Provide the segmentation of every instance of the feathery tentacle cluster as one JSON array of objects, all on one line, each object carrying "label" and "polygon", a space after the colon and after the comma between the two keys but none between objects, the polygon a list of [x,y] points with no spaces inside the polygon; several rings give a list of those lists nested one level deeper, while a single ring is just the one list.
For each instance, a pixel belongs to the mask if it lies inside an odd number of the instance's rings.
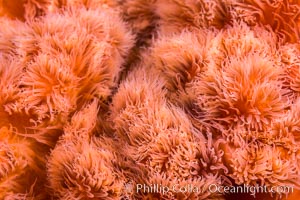
[{"label": "feathery tentacle cluster", "polygon": [[[265,186],[269,189],[273,187],[292,187],[296,190],[300,189],[300,127],[299,119],[300,93],[299,11],[299,0],[148,0],[41,0],[0,0],[0,194],[0,199],[134,199],[225,199],[236,198],[224,193],[210,193],[209,186],[213,184],[222,186],[233,185]],[[144,190],[137,191],[137,184],[158,185],[176,189],[166,192],[148,192]],[[298,198],[299,193],[290,194],[285,191],[277,191],[276,197]],[[190,186],[193,191],[177,191],[182,187]],[[271,198],[266,193],[259,198]]]}]

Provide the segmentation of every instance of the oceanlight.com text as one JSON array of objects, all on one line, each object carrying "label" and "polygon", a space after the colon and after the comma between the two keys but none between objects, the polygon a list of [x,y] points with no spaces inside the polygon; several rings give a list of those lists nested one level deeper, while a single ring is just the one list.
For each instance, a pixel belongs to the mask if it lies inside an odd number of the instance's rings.
[{"label": "oceanlight.com text", "polygon": [[275,194],[273,193],[284,194],[294,193],[294,188],[291,186],[269,186],[271,187],[263,186],[258,186],[260,185],[253,186],[242,184],[244,185],[236,186],[223,186],[215,184],[211,184],[210,186],[209,184],[208,191],[211,193],[220,193],[224,194],[235,193],[248,193],[254,196],[259,193],[270,193]]},{"label": "oceanlight.com text", "polygon": [[235,193],[246,193],[250,194],[254,196],[259,193],[269,193],[276,194],[274,193],[282,194],[286,194],[293,193],[295,189],[291,186],[269,186],[271,187],[255,185],[257,186],[245,185],[245,184],[237,186],[224,186],[215,184],[211,184],[206,188],[200,188],[196,186],[191,184],[187,185],[182,185],[176,184],[172,186],[165,186],[161,184],[152,184],[148,185],[144,184],[137,184],[135,188],[135,192],[140,193],[156,193],[167,194],[168,192],[179,193],[207,193],[205,192],[214,193],[226,194]]}]

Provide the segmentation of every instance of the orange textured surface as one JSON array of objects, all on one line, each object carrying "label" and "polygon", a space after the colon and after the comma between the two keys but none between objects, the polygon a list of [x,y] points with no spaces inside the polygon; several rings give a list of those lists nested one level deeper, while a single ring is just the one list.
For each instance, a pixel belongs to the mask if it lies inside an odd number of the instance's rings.
[{"label": "orange textured surface", "polygon": [[0,200],[126,200],[160,199],[164,200],[239,199],[256,199],[260,200],[277,199],[300,200],[300,15],[300,1],[293,0],[127,0],[0,0]]}]

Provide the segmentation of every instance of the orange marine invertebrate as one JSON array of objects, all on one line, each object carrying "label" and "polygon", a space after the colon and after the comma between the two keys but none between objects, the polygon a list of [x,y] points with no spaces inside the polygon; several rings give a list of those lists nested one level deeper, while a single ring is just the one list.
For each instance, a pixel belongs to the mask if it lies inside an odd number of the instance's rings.
[{"label": "orange marine invertebrate", "polygon": [[156,25],[158,18],[155,14],[155,8],[156,0],[145,1],[141,0],[126,0],[121,3],[122,12],[124,16],[124,19],[129,22],[130,25],[135,34],[137,34],[137,46],[146,45],[144,44],[149,45],[151,41],[151,37],[155,34]]},{"label": "orange marine invertebrate", "polygon": [[192,1],[186,0],[182,1],[176,0],[163,0],[157,1],[156,8],[156,13],[161,20],[159,21],[161,33],[168,34],[176,32],[177,33],[186,28],[206,28],[211,27],[222,28],[226,24],[229,19],[227,7],[225,2],[217,0],[210,1],[202,0]]},{"label": "orange marine invertebrate", "polygon": [[[37,199],[43,195],[40,186],[35,186],[35,184],[40,184],[40,179],[43,174],[41,165],[44,161],[42,157],[37,153],[34,152],[35,147],[34,141],[25,138],[21,136],[16,133],[17,130],[13,127],[1,126],[0,131],[0,194],[0,199],[5,199],[13,195],[25,195],[30,196],[36,195]],[[36,188],[33,193],[32,188]]]},{"label": "orange marine invertebrate", "polygon": [[300,76],[300,57],[299,44],[288,44],[281,46],[279,50],[281,61],[283,68],[284,71],[282,76],[283,85],[286,90],[284,94],[292,101],[296,100],[299,96],[300,88],[300,84],[299,80]]},{"label": "orange marine invertebrate", "polygon": [[[23,65],[22,77],[19,83],[22,87],[18,104],[22,106],[26,112],[31,114],[33,119],[37,125],[42,124],[49,123],[58,127],[67,119],[68,115],[87,101],[96,97],[101,98],[104,103],[118,80],[118,75],[122,68],[124,58],[131,47],[133,38],[117,15],[112,11],[106,10],[101,13],[91,10],[82,9],[80,10],[69,10],[62,13],[49,14],[43,18],[35,21],[29,24],[29,37],[34,48],[27,48],[27,53],[23,47],[25,41],[16,36],[10,39],[14,41],[19,39],[20,46],[15,41],[13,44],[17,49],[11,51],[18,56],[25,57],[21,60]],[[106,20],[109,15],[111,20]]]},{"label": "orange marine invertebrate", "polygon": [[49,1],[45,0],[41,0],[37,1],[33,0],[17,0],[13,1],[7,0],[1,0],[0,3],[0,16],[6,16],[12,18],[12,19],[29,20],[42,15],[47,11],[47,8]]},{"label": "orange marine invertebrate", "polygon": [[[186,90],[192,100],[196,98],[195,105],[198,111],[195,110],[203,120],[213,124],[216,119],[218,126],[223,124],[232,125],[242,124],[250,129],[261,130],[270,123],[273,118],[279,117],[282,110],[285,106],[282,95],[282,85],[280,81],[280,76],[282,73],[278,60],[276,50],[271,50],[273,46],[266,44],[262,45],[263,38],[244,32],[247,28],[243,25],[237,25],[224,32],[222,32],[213,39],[210,45],[215,45],[216,51],[212,50],[208,52],[211,58],[216,58],[216,60],[207,64],[207,70],[202,73],[197,74],[186,86]],[[260,29],[267,40],[274,41],[273,36]],[[235,30],[241,30],[240,34],[229,34]],[[227,34],[231,35],[234,39],[226,38]]]},{"label": "orange marine invertebrate", "polygon": [[[233,59],[224,64],[222,71],[208,71],[205,75],[190,84],[191,92],[192,93],[196,94],[196,105],[203,110],[204,120],[216,121],[221,124],[225,123],[230,126],[235,124],[245,126],[250,129],[263,130],[265,126],[268,126],[272,119],[278,118],[285,106],[284,102],[282,102],[280,83],[278,80],[279,72],[275,64],[256,55],[252,55],[241,60]],[[212,80],[212,73],[215,78]]]},{"label": "orange marine invertebrate", "polygon": [[53,12],[53,11],[66,7],[81,7],[83,6],[89,9],[93,9],[109,7],[113,7],[113,8],[118,6],[118,1],[116,0],[51,0],[51,4],[49,8],[49,10]]},{"label": "orange marine invertebrate", "polygon": [[[133,72],[134,76],[129,76],[129,78],[122,83],[118,92],[114,97],[112,119],[115,123],[115,128],[123,140],[127,141],[128,148],[126,150],[129,156],[141,166],[145,165],[150,179],[145,181],[158,184],[163,183],[170,186],[176,184],[182,184],[182,181],[188,183],[196,183],[196,180],[202,178],[212,182],[221,182],[221,178],[216,175],[226,169],[221,163],[221,158],[222,152],[216,148],[211,143],[206,146],[205,139],[201,133],[193,132],[195,131],[183,111],[168,104],[162,86],[162,81],[158,78],[151,77],[151,72],[147,75],[141,67]],[[183,193],[170,193],[158,197],[163,199],[174,198],[187,195]],[[190,196],[190,198],[196,199],[210,194],[205,192],[205,194],[201,193],[200,196]],[[204,182],[197,182],[198,186],[202,189],[206,187]],[[145,199],[147,195],[153,195],[140,193]],[[136,92],[131,90],[132,87],[137,88]],[[163,177],[169,177],[161,183]]]},{"label": "orange marine invertebrate", "polygon": [[232,175],[229,175],[235,179],[236,184],[252,184],[254,185],[258,183],[262,185],[271,186],[282,186],[299,187],[299,167],[296,160],[294,160],[295,153],[289,152],[289,148],[282,147],[281,143],[285,143],[283,137],[282,139],[278,138],[273,141],[268,141],[271,145],[265,144],[261,141],[267,140],[262,136],[257,139],[251,139],[252,141],[241,146],[228,154],[232,155],[230,163],[232,170]]},{"label": "orange marine invertebrate", "polygon": [[299,152],[299,148],[294,136],[290,132],[293,120],[290,117],[290,112],[287,112],[287,114],[277,121],[274,119],[274,124],[268,127],[268,130],[264,131],[251,132],[241,129],[232,130],[231,136],[226,138],[230,141],[230,137],[235,136],[236,138],[234,142],[228,142],[224,147],[226,163],[225,163],[229,170],[228,176],[234,179],[236,184],[240,185],[244,184],[255,185],[266,187],[268,191],[272,188],[277,188],[278,190],[274,190],[273,195],[281,196],[290,194],[292,190],[299,188],[299,174],[300,170],[299,165],[299,159],[297,159]]},{"label": "orange marine invertebrate", "polygon": [[[258,199],[287,197],[293,199],[299,198],[300,182],[300,101],[299,0],[193,0],[40,0],[0,0],[0,199],[12,200],[47,199],[185,199],[226,199],[245,198],[252,194],[227,194],[223,192],[212,192],[210,187],[239,186],[245,185],[270,188],[293,188],[297,193],[281,190],[257,195]],[[168,190],[158,190],[157,186]]]},{"label": "orange marine invertebrate", "polygon": [[300,141],[300,134],[299,129],[300,125],[299,122],[299,118],[300,112],[299,114],[300,99],[298,98],[294,103],[290,105],[290,109],[284,113],[284,114],[281,119],[282,120],[275,121],[274,125],[272,127],[272,136],[273,138],[283,140],[285,145],[283,146],[287,149],[290,149],[291,152],[295,152],[299,154],[299,146],[294,144],[298,144]]},{"label": "orange marine invertebrate", "polygon": [[93,134],[96,124],[98,111],[97,107],[99,102],[95,101],[90,104],[86,105],[83,110],[75,114],[72,119],[72,122],[66,126],[64,134],[51,153],[48,163],[48,173],[50,188],[55,194],[56,197],[63,199],[99,199],[104,198],[117,199],[121,194],[123,184],[118,174],[118,179],[113,167],[114,156],[110,149],[102,148],[108,146],[101,146],[101,138],[96,138]]},{"label": "orange marine invertebrate", "polygon": [[18,99],[18,87],[19,83],[18,82],[20,78],[21,74],[21,68],[18,67],[18,62],[16,61],[10,57],[5,58],[5,57],[0,55],[0,90],[2,91],[0,94],[0,105],[4,107],[8,110],[9,110],[9,106],[10,104]]},{"label": "orange marine invertebrate", "polygon": [[48,165],[48,173],[50,186],[56,196],[62,199],[95,199],[108,198],[115,199],[119,197],[122,189],[122,183],[117,179],[117,175],[113,172],[112,165],[113,154],[107,150],[103,149],[85,141],[81,141],[67,141],[59,142],[56,148],[52,151]]},{"label": "orange marine invertebrate", "polygon": [[144,57],[143,61],[148,68],[153,68],[154,73],[157,73],[161,75],[165,81],[167,89],[171,92],[175,92],[181,88],[185,88],[185,84],[189,82],[193,79],[195,75],[204,71],[210,61],[210,56],[207,52],[208,44],[210,40],[214,38],[216,32],[203,30],[203,31],[188,32],[186,31],[180,34],[169,37],[163,36],[154,42],[153,45]]},{"label": "orange marine invertebrate", "polygon": [[241,20],[245,22],[251,26],[259,24],[266,26],[270,26],[278,36],[280,38],[284,41],[296,43],[299,39],[299,25],[300,19],[299,15],[300,11],[299,0],[290,0],[292,1],[285,0],[265,1],[247,0],[235,1],[237,0],[232,0],[226,2],[230,11],[230,15],[233,21],[237,21]]}]

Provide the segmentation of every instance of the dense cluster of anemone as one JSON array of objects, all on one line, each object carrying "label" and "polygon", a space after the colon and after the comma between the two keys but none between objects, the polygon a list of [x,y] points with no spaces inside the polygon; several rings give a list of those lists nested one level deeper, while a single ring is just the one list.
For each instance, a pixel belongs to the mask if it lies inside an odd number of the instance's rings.
[{"label": "dense cluster of anemone", "polygon": [[[49,199],[212,199],[232,198],[224,193],[213,193],[209,191],[210,185],[235,186],[244,185],[274,187],[294,187],[294,194],[281,190],[258,198],[279,198],[298,199],[300,187],[300,45],[299,38],[300,4],[298,0],[263,1],[241,0],[123,0],[13,0],[0,0],[0,199],[10,200]],[[199,192],[169,191],[165,193],[137,191],[137,184],[148,185],[159,185],[171,188],[175,186],[193,186]]]}]

